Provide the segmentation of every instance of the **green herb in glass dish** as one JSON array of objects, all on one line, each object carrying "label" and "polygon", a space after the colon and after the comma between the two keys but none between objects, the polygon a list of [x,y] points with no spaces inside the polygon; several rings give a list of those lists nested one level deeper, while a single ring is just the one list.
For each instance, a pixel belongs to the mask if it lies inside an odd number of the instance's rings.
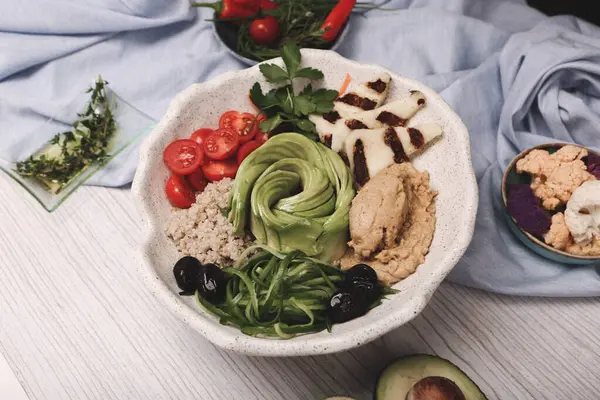
[{"label": "green herb in glass dish", "polygon": [[261,64],[259,68],[266,80],[270,83],[278,84],[285,83],[285,85],[271,90],[265,94],[257,81],[250,90],[250,98],[253,103],[268,119],[260,123],[260,129],[271,134],[282,132],[298,132],[314,140],[319,140],[314,124],[307,117],[312,114],[321,115],[331,111],[334,106],[333,102],[338,95],[338,91],[327,89],[314,90],[310,83],[298,94],[294,94],[293,83],[294,79],[303,78],[314,80],[321,80],[324,76],[320,70],[309,67],[300,68],[301,60],[300,48],[294,42],[289,42],[281,49],[281,56],[285,65],[285,69],[275,64]]},{"label": "green herb in glass dish", "polygon": [[38,179],[51,193],[57,193],[79,174],[94,163],[102,164],[106,162],[108,158],[107,147],[116,130],[116,125],[113,113],[114,104],[110,104],[106,91],[107,82],[99,77],[94,85],[86,92],[91,94],[91,99],[84,112],[78,114],[79,119],[73,124],[73,129],[56,135],[51,139],[48,146],[40,153],[32,155],[27,159],[16,164],[16,172],[22,176]]},{"label": "green herb in glass dish", "polygon": [[15,132],[14,136],[20,139],[0,142],[0,169],[27,191],[49,212],[55,211],[67,198],[117,156],[127,157],[123,152],[152,129],[156,121],[127,102],[111,89],[102,78],[97,78],[89,90],[82,90],[66,103],[59,104],[53,112],[51,117],[28,132]]}]

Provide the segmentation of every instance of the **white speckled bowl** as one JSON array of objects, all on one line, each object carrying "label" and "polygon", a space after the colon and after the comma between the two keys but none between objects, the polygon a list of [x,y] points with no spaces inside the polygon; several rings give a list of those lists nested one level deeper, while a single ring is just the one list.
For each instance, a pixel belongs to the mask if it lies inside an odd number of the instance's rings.
[{"label": "white speckled bowl", "polygon": [[133,194],[143,223],[140,273],[153,292],[165,305],[209,340],[220,347],[242,353],[269,356],[293,356],[321,354],[342,351],[364,344],[404,324],[421,312],[437,288],[466,250],[473,233],[478,201],[478,190],[471,161],[468,131],[460,119],[436,92],[420,83],[397,75],[378,66],[360,64],[346,59],[331,51],[304,49],[302,53],[304,65],[321,69],[325,75],[323,86],[338,89],[346,73],[350,73],[354,82],[366,81],[379,72],[390,72],[393,78],[388,100],[409,96],[409,90],[421,90],[427,98],[427,106],[411,119],[410,125],[426,122],[436,122],[442,125],[445,133],[442,139],[413,161],[416,168],[430,171],[432,187],[438,191],[436,232],[426,261],[414,274],[394,286],[399,292],[363,317],[335,326],[331,334],[326,331],[285,340],[255,338],[244,335],[236,328],[220,325],[218,319],[200,309],[192,297],[180,297],[172,273],[172,267],[179,257],[175,247],[164,234],[163,226],[171,209],[164,193],[164,187],[169,173],[162,160],[163,149],[174,139],[187,137],[196,129],[202,127],[216,127],[220,115],[226,110],[253,111],[246,94],[257,79],[266,87],[257,66],[244,70],[225,74],[205,83],[193,85],[178,95],[172,102],[164,117],[143,143],[138,170],[133,183]]}]

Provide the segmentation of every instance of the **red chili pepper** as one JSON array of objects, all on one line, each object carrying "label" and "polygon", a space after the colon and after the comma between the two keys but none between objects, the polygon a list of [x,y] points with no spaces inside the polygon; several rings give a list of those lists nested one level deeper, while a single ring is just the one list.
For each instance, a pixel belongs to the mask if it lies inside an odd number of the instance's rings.
[{"label": "red chili pepper", "polygon": [[257,14],[260,8],[260,4],[259,0],[223,0],[212,3],[192,3],[192,6],[197,7],[205,7],[214,9],[220,19],[237,18],[249,18]]},{"label": "red chili pepper", "polygon": [[325,32],[322,36],[322,38],[328,41],[333,41],[338,35],[341,29],[349,17],[356,3],[356,0],[340,0],[336,6],[332,10],[326,18],[324,23],[320,29],[325,30]]},{"label": "red chili pepper", "polygon": [[279,5],[271,0],[260,0],[260,9],[263,10],[269,10],[278,9],[279,7]]},{"label": "red chili pepper", "polygon": [[230,0],[234,5],[246,9],[258,11],[260,9],[261,1],[262,0]]}]

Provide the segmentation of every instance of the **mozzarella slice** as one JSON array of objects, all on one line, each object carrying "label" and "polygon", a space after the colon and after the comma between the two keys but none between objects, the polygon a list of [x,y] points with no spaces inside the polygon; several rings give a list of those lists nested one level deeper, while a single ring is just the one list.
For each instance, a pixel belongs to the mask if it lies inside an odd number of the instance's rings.
[{"label": "mozzarella slice", "polygon": [[[363,129],[355,130],[350,134],[345,143],[345,151],[348,156],[351,171],[352,171],[358,184],[363,186],[370,177],[386,167],[394,163],[394,151],[385,142],[384,138],[385,132],[388,128],[380,128],[378,129]],[[366,166],[357,166],[356,163],[362,163],[363,157],[359,154],[361,145]],[[367,174],[364,178],[358,170],[362,167],[363,169],[366,167]]]},{"label": "mozzarella slice", "polygon": [[334,102],[334,110],[338,112],[343,118],[348,118],[354,113],[366,110],[371,110],[382,105],[388,93],[391,76],[385,72],[376,76],[371,81],[360,83],[355,89],[337,98]]},{"label": "mozzarella slice", "polygon": [[375,129],[361,129],[352,131],[346,140],[345,149],[350,164],[350,168],[358,185],[363,185],[380,171],[393,163],[399,163],[407,161],[434,139],[442,135],[442,129],[438,124],[428,123],[409,128],[401,127],[387,127]]},{"label": "mozzarella slice", "polygon": [[425,97],[423,93],[419,91],[412,91],[410,97],[403,99],[394,101],[370,111],[364,111],[353,114],[350,118],[361,123],[368,128],[380,128],[386,126],[402,126],[423,107],[425,106]]},{"label": "mozzarella slice", "polygon": [[[331,112],[324,116],[314,115],[309,115],[309,120],[314,123],[321,142],[326,144],[333,150],[337,152],[343,151],[345,141],[352,129],[346,124],[346,120],[351,118],[352,115],[360,111],[364,111],[363,106],[368,105],[374,105],[374,107],[378,107],[384,102],[388,92],[391,75],[384,73],[374,77],[371,81],[362,83],[353,91],[342,96],[334,101],[334,108]],[[374,126],[366,125],[367,129]],[[358,104],[356,105],[348,104],[348,102]]]},{"label": "mozzarella slice", "polygon": [[343,150],[345,141],[350,133],[350,129],[345,125],[345,119],[340,118],[333,122],[331,122],[322,116],[318,115],[310,115],[308,119],[314,123],[321,142],[325,144],[333,150],[339,152]]},{"label": "mozzarella slice", "polygon": [[442,127],[434,123],[424,123],[426,124],[421,124],[414,127],[410,127],[406,128],[402,127],[395,128],[396,133],[401,142],[407,156],[410,157],[422,150],[432,141],[443,134]]},{"label": "mozzarella slice", "polygon": [[[313,115],[308,117],[315,125],[321,141],[337,152],[343,151],[346,139],[353,129],[367,129],[380,128],[386,126],[403,126],[406,122],[410,118],[425,105],[425,97],[423,93],[418,91],[412,91],[410,96],[404,99],[395,101],[369,111],[364,111],[352,114],[348,119],[343,118],[338,114],[332,113],[327,117]],[[338,118],[335,122],[332,118]]]}]

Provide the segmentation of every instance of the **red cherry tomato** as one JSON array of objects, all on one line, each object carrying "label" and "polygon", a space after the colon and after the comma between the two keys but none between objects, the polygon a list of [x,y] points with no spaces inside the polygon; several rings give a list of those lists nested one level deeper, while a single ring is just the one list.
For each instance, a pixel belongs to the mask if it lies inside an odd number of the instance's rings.
[{"label": "red cherry tomato", "polygon": [[263,114],[259,114],[257,117],[255,122],[253,126],[252,124],[252,130],[251,134],[252,138],[255,138],[258,134],[262,133],[262,132],[259,127],[260,122],[261,122],[267,119],[266,118]]},{"label": "red cherry tomato", "polygon": [[226,160],[222,161],[210,161],[205,164],[201,167],[203,173],[207,180],[212,181],[210,182],[218,181],[224,178],[235,178],[238,168],[238,166],[235,160]]},{"label": "red cherry tomato", "polygon": [[250,25],[249,31],[251,37],[256,43],[264,45],[271,45],[279,38],[280,34],[280,28],[279,23],[275,17],[271,16],[266,16],[266,17],[254,20]]},{"label": "red cherry tomato", "polygon": [[251,153],[262,145],[263,143],[256,140],[252,140],[240,146],[239,151],[238,149],[236,160],[238,165],[241,165],[242,161]]},{"label": "red cherry tomato", "polygon": [[199,168],[191,174],[186,177],[188,181],[196,192],[202,192],[205,188],[207,184],[208,183],[203,174],[201,168]]},{"label": "red cherry tomato", "polygon": [[262,143],[263,145],[269,138],[268,133],[262,132],[262,131],[256,135],[254,139],[254,140]]},{"label": "red cherry tomato", "polygon": [[163,158],[168,167],[175,173],[181,175],[186,175],[193,172],[202,164],[204,157],[204,153],[202,147],[195,141],[187,139],[180,139],[169,144],[165,149],[163,154]]},{"label": "red cherry tomato", "polygon": [[268,133],[261,131],[259,126],[260,122],[266,119],[266,117],[263,114],[259,115],[257,119],[257,125],[253,128],[257,130],[254,136],[253,140],[260,142],[264,144],[269,138],[269,137]]},{"label": "red cherry tomato", "polygon": [[172,174],[168,180],[166,186],[166,194],[168,199],[173,206],[180,208],[189,208],[195,202],[195,198],[193,189],[183,176]]},{"label": "red cherry tomato", "polygon": [[213,160],[223,160],[228,158],[233,155],[239,146],[240,142],[239,136],[234,130],[228,129],[219,129],[209,134],[203,144],[205,156]]},{"label": "red cherry tomato", "polygon": [[219,123],[219,128],[226,129],[231,129],[237,132],[241,143],[249,141],[253,138],[253,133],[251,128],[253,123],[255,119],[255,115],[248,113],[240,113],[236,111],[226,111],[221,117]]},{"label": "red cherry tomato", "polygon": [[195,141],[201,145],[209,134],[213,132],[213,130],[209,128],[200,128],[192,133],[189,139]]}]

